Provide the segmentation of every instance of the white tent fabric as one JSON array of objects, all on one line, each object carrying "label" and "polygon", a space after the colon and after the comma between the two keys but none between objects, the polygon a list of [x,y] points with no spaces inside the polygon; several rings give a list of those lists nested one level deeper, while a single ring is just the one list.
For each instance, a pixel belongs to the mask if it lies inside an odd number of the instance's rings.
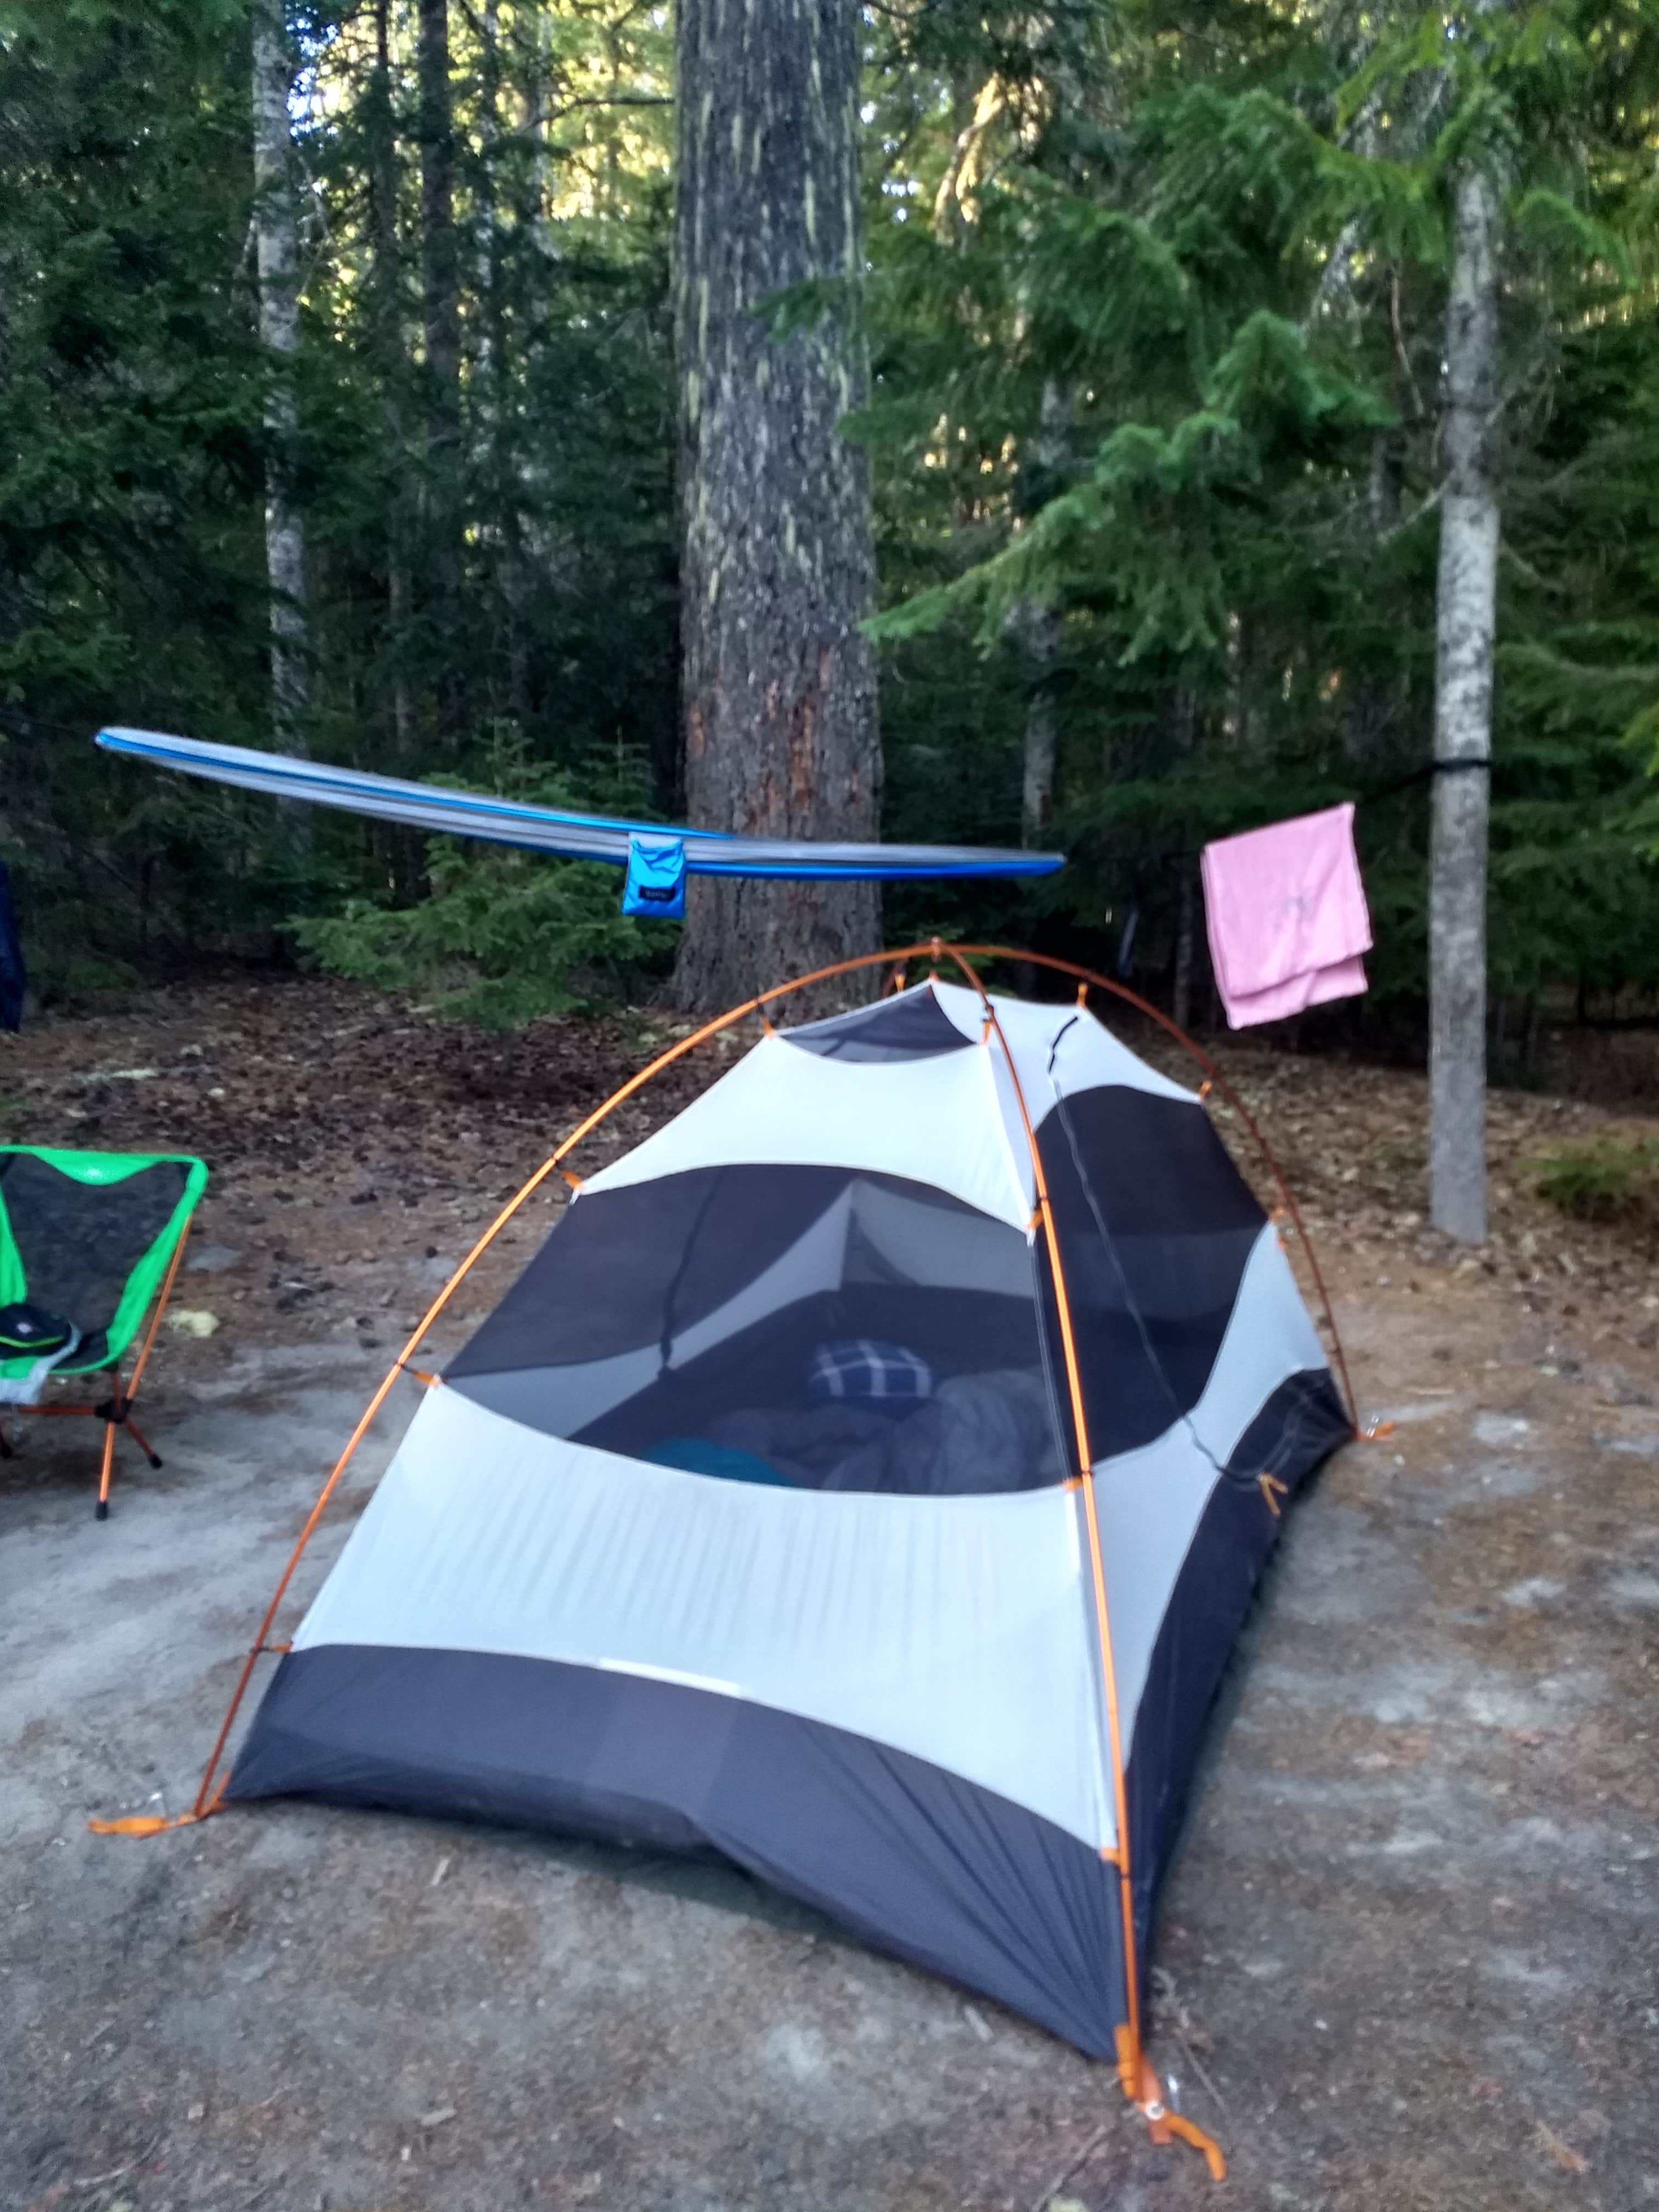
[{"label": "white tent fabric", "polygon": [[[1086,1007],[1024,1001],[994,993],[988,994],[1034,1123],[1039,1124],[1057,1095],[1106,1085],[1116,1085],[1183,1103],[1197,1104],[1196,1094],[1158,1071],[1124,1046]],[[977,991],[936,979],[928,986],[954,1024],[966,1036],[977,1041],[984,1025],[983,1003]]]},{"label": "white tent fabric", "polygon": [[940,1499],[798,1492],[716,1481],[542,1436],[441,1387],[430,1392],[293,1644],[295,1651],[338,1643],[491,1652],[632,1672],[771,1706],[911,1752],[998,1793],[1095,1847],[1113,1842],[1097,1654],[1073,1497],[1061,1490]]},{"label": "white tent fabric", "polygon": [[1008,1062],[1011,1058],[1031,1122],[1037,1125],[1060,1096],[1111,1083],[1200,1109],[1196,1097],[1133,1055],[1086,1011],[992,998],[1008,1052],[981,1044],[982,1004],[965,986],[927,985],[956,1027],[977,1048],[888,1063],[847,1062],[803,1053],[781,1032],[768,1036],[672,1121],[588,1181],[597,1192],[699,1168],[738,1163],[834,1165],[905,1177],[932,1185],[994,1217],[1024,1227],[1036,1200],[1029,1145]]},{"label": "white tent fabric", "polygon": [[969,1049],[884,1066],[827,1060],[800,1051],[780,1034],[768,1036],[684,1112],[624,1157],[588,1179],[586,1188],[597,1193],[698,1168],[730,1164],[818,1164],[889,1174],[933,1186],[1000,1220],[1024,1228],[1032,1207],[1030,1167],[1023,1134],[1016,1152],[1002,1113],[994,1105],[994,1073],[989,1054]]}]

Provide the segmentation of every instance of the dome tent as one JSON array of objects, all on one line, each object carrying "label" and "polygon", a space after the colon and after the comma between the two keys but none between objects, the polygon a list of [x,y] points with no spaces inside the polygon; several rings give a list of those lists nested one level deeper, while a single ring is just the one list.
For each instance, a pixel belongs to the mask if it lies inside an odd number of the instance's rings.
[{"label": "dome tent", "polygon": [[[1079,1003],[1033,1005],[986,994],[964,964],[969,988],[932,978],[845,1015],[774,1030],[672,1121],[585,1182],[523,1274],[427,1394],[396,1455],[283,1656],[226,1781],[216,1747],[196,1808],[286,1794],[715,1850],[884,1948],[1008,2005],[1121,2069],[1128,2093],[1148,2103],[1138,2021],[1151,1921],[1210,1699],[1279,1523],[1280,1504],[1352,1431],[1279,1237],[1194,1096],[1138,1059]],[[243,1674],[268,1642],[286,1574]]]}]

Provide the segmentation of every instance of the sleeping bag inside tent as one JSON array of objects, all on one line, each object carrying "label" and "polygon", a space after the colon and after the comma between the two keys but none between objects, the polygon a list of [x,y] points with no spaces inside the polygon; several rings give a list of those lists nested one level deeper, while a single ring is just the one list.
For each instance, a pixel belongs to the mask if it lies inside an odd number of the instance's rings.
[{"label": "sleeping bag inside tent", "polygon": [[848,1014],[771,1032],[674,1120],[584,1183],[522,1275],[428,1394],[280,1664],[231,1772],[230,1798],[292,1795],[719,1852],[888,1950],[1007,2005],[1096,2056],[1111,2056],[1144,1972],[1150,1925],[1211,1697],[1280,1522],[1280,1504],[1352,1430],[1278,1237],[1194,1097],[1144,1063],[1081,1006],[1027,1004],[933,981]]}]

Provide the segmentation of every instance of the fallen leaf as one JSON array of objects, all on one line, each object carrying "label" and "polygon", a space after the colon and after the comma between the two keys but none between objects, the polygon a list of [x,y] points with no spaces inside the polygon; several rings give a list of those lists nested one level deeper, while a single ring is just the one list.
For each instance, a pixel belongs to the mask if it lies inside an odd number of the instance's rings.
[{"label": "fallen leaf", "polygon": [[1535,2140],[1538,2148],[1561,2171],[1575,2174],[1582,2174],[1589,2171],[1589,2162],[1583,2155],[1560,2137],[1542,2121],[1536,2124]]}]

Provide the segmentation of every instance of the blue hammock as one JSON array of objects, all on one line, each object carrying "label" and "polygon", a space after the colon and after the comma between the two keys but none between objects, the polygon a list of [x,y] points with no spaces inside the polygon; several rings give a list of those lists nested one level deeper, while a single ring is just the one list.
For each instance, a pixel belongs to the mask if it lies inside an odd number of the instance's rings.
[{"label": "blue hammock", "polygon": [[[95,740],[101,748],[198,776],[282,798],[301,799],[404,823],[428,833],[468,836],[569,858],[597,860],[628,869],[641,844],[683,846],[685,874],[786,879],[902,881],[933,878],[1018,878],[1048,875],[1064,866],[1064,855],[1015,849],[945,846],[817,842],[749,837],[572,812],[340,768],[287,756],[120,727],[100,731]],[[665,907],[643,899],[635,910],[663,912]]]}]

